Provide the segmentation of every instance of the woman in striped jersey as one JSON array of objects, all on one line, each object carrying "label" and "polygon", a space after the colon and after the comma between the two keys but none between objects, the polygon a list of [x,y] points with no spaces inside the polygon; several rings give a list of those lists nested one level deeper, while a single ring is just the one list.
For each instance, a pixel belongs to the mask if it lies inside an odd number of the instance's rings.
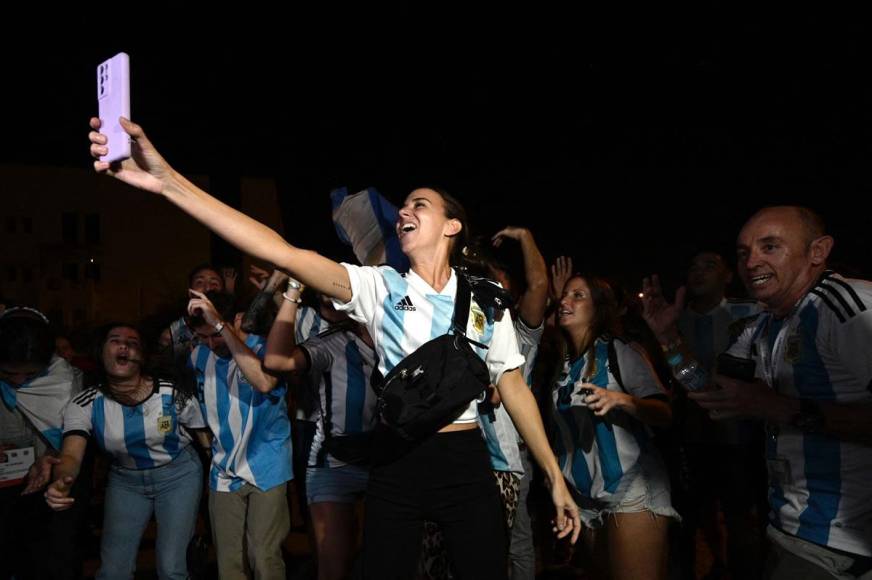
[{"label": "woman in striped jersey", "polygon": [[671,410],[667,395],[639,345],[616,339],[617,309],[613,292],[606,282],[596,278],[574,275],[564,285],[558,311],[563,362],[551,388],[556,426],[555,447],[562,472],[578,494],[582,520],[591,533],[584,534],[584,543],[604,577],[632,580],[665,578],[668,517],[678,517],[671,505],[668,477],[659,456],[649,440],[648,426],[665,426],[671,422]]},{"label": "woman in striped jersey", "polygon": [[[363,267],[337,263],[314,252],[292,246],[272,230],[214,198],[177,173],[158,153],[139,126],[121,118],[122,126],[132,139],[132,157],[114,166],[99,159],[108,153],[106,136],[98,132],[102,121],[92,118],[90,138],[95,170],[115,177],[131,185],[165,197],[244,252],[274,264],[316,291],[332,298],[337,307],[367,326],[379,358],[379,371],[385,376],[403,359],[427,341],[450,331],[458,278],[451,265],[457,263],[467,231],[464,210],[451,196],[431,188],[416,189],[406,198],[395,225],[403,253],[409,258],[411,270],[406,276],[389,267]],[[423,521],[429,519],[441,525],[454,566],[461,578],[506,578],[506,529],[487,453],[477,422],[477,402],[472,400],[466,412],[402,457],[373,466],[367,491],[363,565],[366,578],[407,578],[413,575],[420,550]],[[520,371],[525,359],[520,355],[509,312],[499,316],[472,303],[466,335],[488,348],[478,350],[509,414],[545,474],[556,510],[555,527],[559,537],[577,538],[579,528],[578,513],[547,440],[535,401]]]},{"label": "woman in striped jersey", "polygon": [[192,446],[191,435],[181,427],[201,430],[205,425],[196,399],[176,388],[173,382],[157,378],[144,370],[145,357],[139,332],[129,324],[112,324],[100,341],[101,380],[97,388],[86,389],[72,400],[64,411],[64,438],[59,463],[54,468],[52,482],[45,495],[48,506],[58,511],[70,508],[75,499],[69,497],[69,489],[78,475],[88,438],[94,436],[99,447],[112,458],[106,495],[101,550],[101,566],[96,578],[133,578],[140,540],[151,516],[155,514],[158,531],[156,543],[158,577],[162,579],[184,579],[188,577],[186,550],[194,530],[202,487],[202,466]]},{"label": "woman in striped jersey", "polygon": [[346,314],[333,311],[329,316],[335,320],[330,328],[299,343],[296,339],[299,305],[301,301],[302,285],[290,278],[286,292],[282,293],[283,303],[268,336],[264,367],[273,372],[306,374],[302,387],[311,391],[307,398],[314,399],[314,409],[308,419],[315,424],[315,433],[306,446],[305,480],[306,500],[310,511],[317,561],[319,580],[340,580],[351,576],[359,529],[357,504],[364,496],[368,478],[368,468],[346,463],[329,452],[328,447],[335,438],[370,431],[374,426],[376,395],[369,385],[375,362],[372,340],[364,326],[349,320]]}]

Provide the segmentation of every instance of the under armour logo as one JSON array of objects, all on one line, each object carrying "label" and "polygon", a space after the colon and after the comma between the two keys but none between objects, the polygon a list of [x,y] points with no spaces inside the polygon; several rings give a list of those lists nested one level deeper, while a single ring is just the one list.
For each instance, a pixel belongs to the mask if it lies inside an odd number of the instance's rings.
[{"label": "under armour logo", "polygon": [[397,302],[395,306],[395,310],[416,311],[416,307],[412,303],[409,297],[405,296],[404,298]]}]

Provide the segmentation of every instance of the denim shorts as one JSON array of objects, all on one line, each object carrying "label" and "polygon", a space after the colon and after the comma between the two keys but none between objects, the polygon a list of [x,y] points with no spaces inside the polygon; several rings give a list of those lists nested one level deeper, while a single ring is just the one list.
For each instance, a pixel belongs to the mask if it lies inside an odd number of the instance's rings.
[{"label": "denim shorts", "polygon": [[355,465],[345,465],[338,467],[308,467],[306,473],[306,485],[307,503],[311,504],[320,502],[353,503],[362,498],[366,489],[369,476],[369,470]]},{"label": "denim shorts", "polygon": [[603,501],[585,502],[589,505],[581,505],[580,514],[583,523],[590,528],[602,528],[606,516],[610,514],[648,512],[653,516],[657,515],[672,518],[680,522],[679,513],[672,507],[670,487],[667,472],[659,460],[643,461],[635,472],[624,476],[628,481],[622,481],[618,491],[614,496]]}]

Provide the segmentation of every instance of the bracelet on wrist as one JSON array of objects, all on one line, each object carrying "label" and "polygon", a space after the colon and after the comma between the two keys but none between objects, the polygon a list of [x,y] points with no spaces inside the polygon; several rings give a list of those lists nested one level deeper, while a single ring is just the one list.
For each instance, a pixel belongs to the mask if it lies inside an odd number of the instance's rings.
[{"label": "bracelet on wrist", "polygon": [[282,292],[282,298],[285,300],[299,305],[300,304],[302,303],[302,299],[300,297],[294,298],[288,296],[286,292]]}]

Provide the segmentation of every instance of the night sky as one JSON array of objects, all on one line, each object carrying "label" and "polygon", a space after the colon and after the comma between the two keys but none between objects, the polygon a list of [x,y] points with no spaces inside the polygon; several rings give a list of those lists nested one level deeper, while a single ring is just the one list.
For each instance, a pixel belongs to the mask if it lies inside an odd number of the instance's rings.
[{"label": "night sky", "polygon": [[[872,70],[859,17],[791,6],[791,12],[722,3],[687,3],[653,14],[607,14],[587,8],[577,15],[554,13],[516,14],[511,27],[491,18],[456,31],[446,24],[426,33],[414,18],[385,32],[364,26],[334,27],[330,20],[277,22],[268,14],[226,19],[202,38],[175,41],[177,30],[153,31],[151,43],[111,40],[97,46],[43,44],[26,59],[7,57],[7,71],[29,90],[8,92],[6,129],[15,139],[4,139],[0,161],[87,167],[87,118],[96,112],[95,66],[121,49],[131,55],[133,115],[167,159],[182,173],[211,175],[214,192],[233,203],[232,186],[240,176],[272,177],[278,182],[289,241],[339,256],[329,220],[328,191],[342,184],[356,190],[372,184],[396,203],[420,184],[442,185],[466,202],[478,233],[491,234],[504,224],[530,226],[549,260],[560,253],[574,254],[578,265],[634,283],[647,271],[679,275],[695,248],[716,248],[731,256],[738,227],[756,208],[773,203],[801,203],[822,212],[838,242],[834,260],[869,278],[872,222],[864,211],[872,184]],[[242,41],[239,31],[271,42],[270,46]]]}]

